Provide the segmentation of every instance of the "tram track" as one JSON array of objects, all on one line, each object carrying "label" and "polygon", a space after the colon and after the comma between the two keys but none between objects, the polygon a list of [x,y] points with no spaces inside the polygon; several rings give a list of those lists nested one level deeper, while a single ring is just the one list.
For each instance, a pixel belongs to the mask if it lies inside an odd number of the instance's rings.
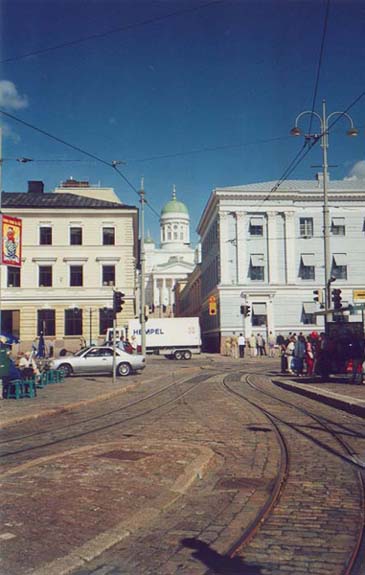
[{"label": "tram track", "polygon": [[[81,419],[65,426],[42,430],[35,433],[20,435],[0,442],[6,449],[0,452],[0,458],[4,466],[7,457],[18,456],[44,448],[49,448],[68,441],[73,441],[97,433],[112,429],[127,423],[157,412],[164,408],[172,407],[180,401],[195,388],[198,384],[206,381],[218,373],[200,374],[170,383],[160,389],[117,408],[91,417]],[[128,411],[144,405],[150,401],[155,401],[179,388],[182,385],[188,387],[179,391],[175,395],[147,408],[143,408],[136,413],[128,415]],[[8,444],[21,443],[26,442],[26,445],[21,445],[17,448],[7,449]],[[76,429],[91,424],[91,429],[77,431]],[[107,419],[117,415],[116,419],[102,423],[103,419]],[[120,419],[121,413],[126,415]],[[96,421],[101,423],[94,425]]]},{"label": "tram track", "polygon": [[[253,390],[260,393],[260,397],[265,396],[272,401],[282,404],[287,408],[294,409],[307,418],[311,419],[334,440],[343,451],[341,459],[350,465],[356,475],[358,483],[358,497],[357,502],[360,515],[357,520],[357,530],[353,545],[338,571],[338,575],[360,575],[363,571],[363,552],[365,545],[365,524],[364,520],[365,486],[363,467],[363,462],[354,457],[353,447],[342,437],[343,430],[337,431],[327,422],[325,417],[318,415],[303,407],[285,400],[255,384],[252,380],[256,374],[245,375],[244,382]],[[246,557],[245,550],[256,536],[260,539],[259,533],[265,522],[270,522],[271,513],[282,505],[281,499],[291,475],[292,459],[291,455],[292,450],[287,441],[285,432],[280,429],[288,425],[294,432],[298,431],[293,425],[285,421],[274,412],[273,405],[268,409],[257,401],[251,399],[232,387],[232,383],[237,382],[238,376],[230,381],[226,378],[222,383],[224,388],[227,393],[234,395],[237,399],[245,402],[256,408],[267,417],[280,438],[283,447],[281,451],[285,454],[285,465],[286,471],[281,482],[276,490],[254,523],[247,528],[239,539],[229,549],[227,555],[231,557]],[[348,430],[349,436],[356,436],[358,431]],[[284,552],[285,546],[277,540],[276,544],[279,549],[281,544]],[[275,523],[279,532],[283,527]],[[314,440],[307,433],[307,440]],[[340,455],[332,450],[332,455]],[[215,572],[208,569],[207,574]],[[295,517],[296,522],[301,518]],[[283,517],[287,517],[284,512]]]}]

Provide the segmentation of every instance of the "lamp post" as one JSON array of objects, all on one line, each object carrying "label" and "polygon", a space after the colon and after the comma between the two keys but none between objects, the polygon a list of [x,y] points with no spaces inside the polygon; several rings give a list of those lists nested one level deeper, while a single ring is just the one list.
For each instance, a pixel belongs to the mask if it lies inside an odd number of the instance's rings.
[{"label": "lamp post", "polygon": [[145,252],[144,219],[145,193],[144,188],[144,178],[142,178],[141,183],[141,189],[139,193],[140,196],[141,210],[140,214],[141,218],[140,223],[141,227],[140,234],[140,299],[140,314],[141,336],[141,350],[143,355],[147,354],[146,353],[146,330],[145,307]]},{"label": "lamp post", "polygon": [[321,129],[320,134],[304,134],[306,141],[321,139],[322,155],[323,183],[323,233],[324,255],[325,313],[325,322],[327,319],[327,313],[331,306],[331,296],[330,292],[331,278],[331,265],[330,242],[330,215],[328,201],[328,162],[327,158],[328,142],[328,123],[331,118],[337,115],[346,117],[350,123],[350,127],[346,134],[350,136],[358,136],[358,129],[354,126],[353,121],[349,114],[337,111],[333,112],[327,116],[326,107],[326,100],[322,101],[322,116],[314,111],[303,111],[296,117],[294,126],[290,132],[291,135],[296,136],[303,135],[300,129],[297,125],[301,117],[308,114],[315,117],[319,120]]}]

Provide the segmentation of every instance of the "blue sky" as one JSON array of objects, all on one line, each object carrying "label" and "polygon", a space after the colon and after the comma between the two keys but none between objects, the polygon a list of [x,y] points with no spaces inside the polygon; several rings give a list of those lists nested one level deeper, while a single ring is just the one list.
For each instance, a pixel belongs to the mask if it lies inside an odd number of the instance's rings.
[{"label": "blue sky", "polygon": [[[156,1],[2,0],[0,108],[23,120],[107,161],[124,160],[123,172],[136,189],[143,175],[148,202],[159,212],[170,196],[173,184],[177,186],[177,196],[189,207],[193,233],[212,189],[216,187],[279,179],[302,144],[302,140],[290,137],[289,132],[298,113],[311,108],[326,10],[327,0],[304,1],[290,0],[245,0],[208,2],[204,0]],[[110,167],[92,160],[8,118],[4,118],[2,188],[7,191],[26,191],[28,179],[44,180],[47,192],[70,176],[115,188],[121,200],[129,204],[138,204],[138,196]],[[315,109],[320,111],[322,98],[326,98],[329,112],[346,109],[365,89],[365,3],[361,0],[331,0]],[[365,158],[365,96],[349,111],[361,132],[358,138],[345,138],[347,123],[341,119],[330,135],[329,162],[338,166],[330,170],[332,179],[343,179],[355,165],[363,169]],[[316,170],[310,166],[321,162],[321,150],[317,145],[292,174],[290,178],[313,178]],[[158,240],[159,219],[152,211],[146,210],[146,226]],[[22,58],[27,54],[94,35],[92,39]],[[33,158],[33,163],[21,164],[13,160],[20,157]],[[309,120],[305,117],[300,125],[305,129]]]}]

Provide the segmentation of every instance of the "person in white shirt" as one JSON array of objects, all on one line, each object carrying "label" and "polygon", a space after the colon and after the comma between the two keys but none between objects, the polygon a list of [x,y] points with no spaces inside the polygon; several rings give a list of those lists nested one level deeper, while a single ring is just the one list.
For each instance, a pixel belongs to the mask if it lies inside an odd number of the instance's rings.
[{"label": "person in white shirt", "polygon": [[238,339],[239,350],[239,354],[240,358],[244,358],[244,356],[246,341],[244,336],[241,332]]}]

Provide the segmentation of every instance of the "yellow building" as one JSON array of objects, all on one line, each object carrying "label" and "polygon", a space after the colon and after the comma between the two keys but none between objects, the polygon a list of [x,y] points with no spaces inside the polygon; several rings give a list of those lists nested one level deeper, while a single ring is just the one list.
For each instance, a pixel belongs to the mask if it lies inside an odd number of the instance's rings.
[{"label": "yellow building", "polygon": [[2,213],[22,219],[23,228],[22,261],[21,268],[1,266],[1,320],[3,333],[10,333],[20,338],[23,349],[28,346],[42,331],[48,340],[56,340],[56,345],[71,349],[79,346],[83,337],[87,343],[101,341],[106,329],[112,325],[112,313],[113,289],[124,292],[126,302],[117,320],[119,324],[135,316],[136,266],[138,242],[138,208],[121,203],[112,188],[91,187],[88,183],[69,180],[51,193],[46,193],[42,182],[28,182],[28,193],[2,193]]}]

